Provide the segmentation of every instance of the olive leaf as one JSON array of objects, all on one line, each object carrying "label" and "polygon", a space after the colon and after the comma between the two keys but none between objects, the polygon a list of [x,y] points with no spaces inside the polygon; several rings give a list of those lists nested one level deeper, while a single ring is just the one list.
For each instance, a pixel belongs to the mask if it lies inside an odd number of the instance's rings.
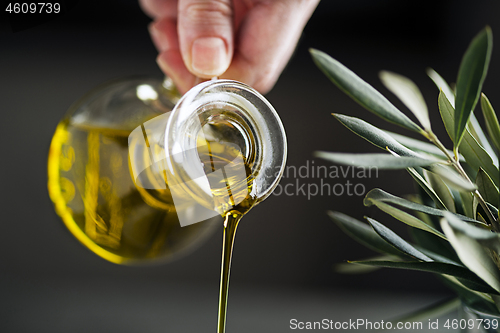
[{"label": "olive leaf", "polygon": [[411,238],[415,243],[415,246],[419,249],[425,248],[427,250],[433,253],[424,253],[437,261],[442,261],[437,259],[436,259],[431,255],[434,253],[450,260],[455,264],[459,265],[461,264],[459,259],[455,252],[447,240],[444,240],[432,234],[419,229],[414,228],[410,228],[409,231]]},{"label": "olive leaf", "polygon": [[464,212],[465,215],[469,217],[474,218],[476,217],[475,210],[475,204],[473,200],[473,196],[474,197],[471,193],[467,192],[459,192],[459,195],[461,199],[462,205]]},{"label": "olive leaf", "polygon": [[434,173],[438,175],[443,179],[446,184],[455,189],[459,191],[471,192],[476,190],[476,185],[468,181],[462,177],[455,171],[451,167],[447,167],[440,165],[434,165],[429,169]]},{"label": "olive leaf", "polygon": [[459,147],[470,115],[478,102],[483,83],[487,73],[492,51],[492,33],[490,27],[485,27],[472,41],[464,55],[460,65],[457,80],[457,87],[455,105],[456,110],[454,120],[454,138],[455,146]]},{"label": "olive leaf", "polygon": [[476,184],[481,195],[486,201],[492,204],[497,204],[499,196],[499,191],[497,187],[493,183],[490,177],[486,174],[482,168],[480,168],[476,177]]},{"label": "olive leaf", "polygon": [[[378,188],[376,188],[369,191],[366,195],[363,202],[365,206],[369,206],[373,205],[375,201],[383,202],[392,204],[396,205],[416,211],[422,212],[427,214],[437,216],[444,217],[446,211],[427,206],[407,200],[403,198],[398,197],[391,194]],[[478,221],[463,215],[455,214],[456,217],[460,219],[472,223],[483,224]]]},{"label": "olive leaf", "polygon": [[[463,135],[463,140],[459,148],[466,161],[474,171],[478,171],[481,166],[484,169],[492,179],[497,187],[500,179],[498,168],[494,164],[492,158],[470,133],[467,129],[466,129]],[[453,119],[455,111],[447,98],[443,92],[440,92],[438,99],[439,110],[444,124],[450,138],[454,138]]]},{"label": "olive leaf", "polygon": [[492,106],[485,94],[481,94],[481,106],[484,118],[485,118],[486,126],[489,135],[493,143],[499,152],[500,150],[500,127],[498,119]]},{"label": "olive leaf", "polygon": [[408,225],[422,230],[427,231],[441,238],[446,239],[446,237],[442,233],[426,223],[412,215],[406,212],[392,206],[381,201],[369,199],[367,200],[370,201],[381,210],[392,216],[402,222]]},{"label": "olive leaf", "polygon": [[[494,152],[489,143],[477,119],[473,112],[470,116],[469,122],[467,127],[471,134],[478,142],[490,155],[494,155]],[[433,80],[438,89],[442,90],[448,100],[453,108],[455,107],[455,96],[452,90],[446,81],[436,72],[432,69],[428,67],[427,72],[428,76]],[[454,119],[452,119],[451,126],[451,131],[447,131],[450,133],[454,133]],[[452,135],[449,136],[453,139],[454,139]]]},{"label": "olive leaf", "polygon": [[442,200],[439,197],[435,191],[430,185],[415,168],[407,168],[407,170],[412,177],[415,181],[418,184],[440,209],[446,209],[446,207]]},{"label": "olive leaf", "polygon": [[497,233],[490,230],[484,228],[480,228],[471,224],[452,218],[453,219],[447,219],[448,223],[456,230],[459,231],[476,240],[482,245],[500,253],[500,235]]},{"label": "olive leaf", "polygon": [[416,249],[411,245],[391,230],[372,218],[366,217],[368,221],[377,234],[388,243],[395,247],[397,249],[413,258],[423,261],[433,261],[432,259]]},{"label": "olive leaf", "polygon": [[[362,274],[372,272],[376,270],[380,269],[380,267],[361,265],[354,265],[348,262],[341,262],[343,263],[338,263],[334,265],[335,272],[343,274]],[[384,260],[395,261],[400,260],[399,258],[391,255],[385,254],[380,255],[376,256],[366,259],[367,261],[378,260]]]},{"label": "olive leaf", "polygon": [[492,158],[490,156],[478,142],[470,135],[466,132],[464,135],[462,142],[460,146],[460,150],[462,154],[465,158],[468,164],[473,170],[477,172],[481,167],[488,174],[496,186],[498,187],[500,182],[500,176],[498,167],[494,165]]},{"label": "olive leaf", "polygon": [[426,159],[413,157],[398,157],[385,154],[375,154],[371,153],[365,154],[337,153],[317,151],[313,156],[320,158],[339,164],[363,167],[368,167],[382,169],[404,169],[409,167],[424,166],[428,166],[437,162],[435,161],[431,161]]},{"label": "olive leaf", "polygon": [[[497,156],[482,128],[474,114],[472,113],[466,128],[468,129],[470,133],[476,140],[484,149],[490,156]],[[498,163],[497,159],[493,159],[494,165],[498,167]]]},{"label": "olive leaf", "polygon": [[[447,160],[446,156],[439,148],[432,144],[416,139],[412,138],[396,133],[388,131],[383,131],[389,135],[402,145],[411,150],[426,153],[438,157],[438,158]],[[459,160],[463,162],[465,160],[462,155],[459,155]],[[453,155],[453,151],[447,150],[449,155]],[[401,152],[397,154],[402,155]],[[394,149],[390,149],[394,151]]]},{"label": "olive leaf", "polygon": [[429,118],[427,106],[423,97],[419,89],[415,83],[409,79],[401,75],[388,71],[380,71],[379,76],[383,84],[402,101],[409,110],[413,113],[425,130],[431,131],[431,126]]},{"label": "olive leaf", "polygon": [[498,294],[498,292],[487,284],[484,283],[480,278],[465,267],[446,263],[436,262],[414,261],[350,261],[351,263],[365,265],[390,268],[396,268],[405,269],[435,273],[445,275],[450,275],[455,277],[468,288],[481,292],[493,293]]},{"label": "olive leaf", "polygon": [[413,131],[420,132],[424,132],[421,128],[400,111],[381,94],[375,89],[338,61],[329,56],[323,52],[313,49],[309,49],[315,63],[326,75],[331,81],[354,100],[369,111],[390,122],[396,124]]},{"label": "olive leaf", "polygon": [[440,113],[442,119],[446,130],[450,138],[454,141],[455,135],[454,136],[455,131],[454,126],[454,116],[455,110],[452,104],[448,98],[446,93],[442,89],[438,96],[438,106]]},{"label": "olive leaf", "polygon": [[498,208],[487,202],[486,203],[487,206],[493,214],[496,219],[498,219]]},{"label": "olive leaf", "polygon": [[460,259],[467,267],[495,290],[500,292],[500,272],[489,255],[481,245],[478,240],[473,238],[467,234],[463,232],[463,228],[457,228],[458,223],[464,223],[451,214],[446,214],[446,217],[441,220],[441,226],[449,241],[457,253]]},{"label": "olive leaf", "polygon": [[426,72],[427,74],[432,80],[435,84],[439,90],[443,92],[453,107],[455,104],[455,95],[453,91],[446,81],[433,69],[431,68],[427,68]]},{"label": "olive leaf", "polygon": [[451,264],[459,266],[463,266],[462,264],[456,261],[452,260],[445,256],[436,253],[422,247],[418,245],[414,245],[415,248],[422,253],[429,257],[434,261]]},{"label": "olive leaf", "polygon": [[447,209],[448,210],[454,213],[456,212],[455,203],[454,199],[449,187],[444,182],[441,177],[432,172],[426,171],[428,170],[423,170],[425,178],[435,191],[437,195],[441,198]]},{"label": "olive leaf", "polygon": [[342,213],[338,212],[328,211],[328,216],[347,234],[359,243],[377,252],[391,254],[399,257],[402,253],[389,244],[380,237],[369,225]]},{"label": "olive leaf", "polygon": [[359,136],[376,146],[382,149],[388,148],[396,152],[400,155],[405,156],[423,158],[423,156],[418,154],[403,146],[392,137],[378,128],[358,118],[348,116],[339,114],[332,114],[340,123]]}]

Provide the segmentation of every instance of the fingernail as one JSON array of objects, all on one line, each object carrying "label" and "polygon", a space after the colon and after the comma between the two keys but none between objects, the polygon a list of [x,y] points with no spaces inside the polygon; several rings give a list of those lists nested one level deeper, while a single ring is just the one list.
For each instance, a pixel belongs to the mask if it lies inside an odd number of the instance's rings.
[{"label": "fingernail", "polygon": [[196,75],[209,77],[218,76],[224,73],[227,69],[229,65],[229,61],[225,43],[221,38],[215,37],[204,37],[194,40],[191,53],[192,59],[192,68]]}]

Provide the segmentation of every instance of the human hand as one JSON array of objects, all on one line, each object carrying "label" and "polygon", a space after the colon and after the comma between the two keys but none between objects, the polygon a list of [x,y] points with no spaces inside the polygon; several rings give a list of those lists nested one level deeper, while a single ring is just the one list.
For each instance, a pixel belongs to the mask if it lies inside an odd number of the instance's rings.
[{"label": "human hand", "polygon": [[154,18],[154,22],[150,26],[150,33],[153,41],[159,52],[157,62],[164,73],[173,79],[181,93],[187,92],[197,81],[197,77],[207,79],[214,77],[233,79],[246,83],[262,93],[266,93],[273,87],[293,52],[304,27],[320,0],[140,0],[141,6],[146,14]]}]

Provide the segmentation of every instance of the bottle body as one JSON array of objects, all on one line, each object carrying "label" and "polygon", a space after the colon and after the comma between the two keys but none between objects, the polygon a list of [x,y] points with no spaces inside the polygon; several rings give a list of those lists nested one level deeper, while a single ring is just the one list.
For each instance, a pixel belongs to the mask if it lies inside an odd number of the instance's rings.
[{"label": "bottle body", "polygon": [[152,191],[136,185],[130,169],[128,140],[130,133],[142,124],[171,110],[173,103],[157,105],[162,88],[162,81],[139,79],[123,81],[117,81],[96,89],[74,105],[63,120],[58,125],[51,144],[48,163],[49,193],[57,211],[72,234],[91,250],[105,259],[119,264],[171,259],[193,248],[209,235],[217,221],[212,221],[180,227],[178,213],[183,207],[175,206],[168,189],[159,187]]}]

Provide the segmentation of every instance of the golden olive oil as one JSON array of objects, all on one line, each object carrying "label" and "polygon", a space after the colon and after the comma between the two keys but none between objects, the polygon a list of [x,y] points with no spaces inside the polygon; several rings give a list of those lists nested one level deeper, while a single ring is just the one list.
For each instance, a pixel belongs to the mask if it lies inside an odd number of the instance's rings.
[{"label": "golden olive oil", "polygon": [[[223,179],[216,179],[220,186],[212,186],[216,199],[219,191],[226,192],[230,195],[222,197],[226,200],[219,203],[224,217],[224,223],[222,255],[219,302],[218,327],[218,333],[224,333],[225,329],[229,283],[230,272],[233,248],[237,227],[241,219],[258,201],[250,195],[253,184],[253,178],[247,177],[242,186],[237,184],[242,180],[233,175],[230,168],[226,167]],[[219,162],[229,162],[226,158],[229,156],[233,157],[236,152],[221,155],[217,154],[210,150],[217,146],[212,143],[207,146],[209,152],[204,155],[204,160],[210,163],[204,163],[204,169],[213,167]],[[250,174],[248,164],[244,164],[248,176]],[[231,147],[226,147],[226,149],[231,149],[235,149]],[[206,173],[211,176],[214,173]]]}]

